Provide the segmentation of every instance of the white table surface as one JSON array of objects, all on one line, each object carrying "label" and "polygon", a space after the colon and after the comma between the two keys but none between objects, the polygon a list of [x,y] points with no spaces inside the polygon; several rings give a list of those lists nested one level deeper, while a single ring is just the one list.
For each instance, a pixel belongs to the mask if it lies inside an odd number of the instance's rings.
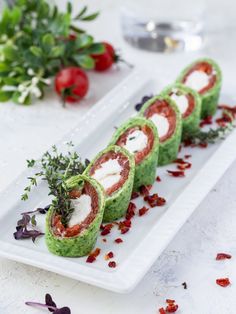
[{"label": "white table surface", "polygon": [[[94,287],[48,272],[0,258],[0,314],[44,313],[24,305],[25,300],[43,301],[45,293],[50,292],[59,305],[70,305],[73,314],[142,314],[157,313],[157,309],[165,304],[165,298],[175,298],[180,308],[178,313],[197,314],[236,314],[236,270],[235,266],[236,250],[236,196],[235,192],[236,182],[236,161],[206,198],[159,258],[134,291],[126,295],[120,295]],[[48,148],[79,122],[82,115],[91,107],[94,102],[119,82],[129,71],[123,67],[118,71],[114,69],[105,74],[91,74],[91,93],[83,104],[65,109],[59,105],[56,97],[48,95],[45,100],[30,107],[23,107],[10,104],[0,104],[0,190],[4,189],[25,168],[25,158],[37,158]],[[207,20],[208,24],[208,37],[204,49],[197,53],[163,55],[134,50],[122,40],[119,24],[119,8],[122,1],[91,0],[84,2],[89,4],[91,9],[101,9],[102,14],[96,22],[87,24],[88,30],[99,40],[106,39],[122,49],[124,57],[129,61],[150,70],[152,76],[160,75],[171,82],[183,66],[198,56],[209,56],[215,58],[221,65],[224,75],[224,92],[231,92],[235,90],[235,77],[236,21],[235,17],[236,7],[234,0],[216,1],[209,1]],[[233,260],[219,262],[214,261],[216,253],[222,251],[233,254]],[[215,279],[228,276],[233,284],[225,289],[215,285]],[[188,286],[187,291],[180,285],[185,281]],[[57,1],[62,7],[65,1]]]}]

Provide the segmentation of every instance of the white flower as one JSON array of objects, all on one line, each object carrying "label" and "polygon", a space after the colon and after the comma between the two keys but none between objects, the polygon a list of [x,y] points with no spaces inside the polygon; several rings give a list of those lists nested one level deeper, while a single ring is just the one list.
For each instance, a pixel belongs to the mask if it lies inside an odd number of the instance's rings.
[{"label": "white flower", "polygon": [[41,97],[42,94],[39,88],[37,87],[33,87],[31,90],[31,91],[37,98]]},{"label": "white flower", "polygon": [[46,85],[50,85],[51,84],[51,80],[49,78],[47,79],[42,79],[40,80],[46,84]]},{"label": "white flower", "polygon": [[18,91],[21,92],[25,91],[26,89],[26,87],[22,84],[21,83],[18,87]]},{"label": "white flower", "polygon": [[22,93],[19,97],[18,99],[19,103],[24,103],[25,100],[28,95],[29,91],[28,93],[28,90],[23,92]]},{"label": "white flower", "polygon": [[34,85],[34,86],[38,84],[39,80],[39,78],[37,77],[33,77],[32,80],[32,85]]},{"label": "white flower", "polygon": [[35,73],[33,69],[31,68],[30,67],[27,71],[27,74],[31,76],[33,76]]}]

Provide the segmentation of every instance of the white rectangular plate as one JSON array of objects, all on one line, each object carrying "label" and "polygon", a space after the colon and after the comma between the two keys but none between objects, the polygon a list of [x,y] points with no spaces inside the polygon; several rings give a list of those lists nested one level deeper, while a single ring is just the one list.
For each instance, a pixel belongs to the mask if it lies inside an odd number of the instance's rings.
[{"label": "white rectangular plate", "polygon": [[[20,196],[27,182],[26,178],[31,173],[27,170],[6,190],[0,194],[1,211],[0,216],[0,255],[4,257],[28,264],[110,290],[123,293],[133,289],[203,199],[234,160],[236,155],[236,132],[234,131],[223,141],[217,144],[211,145],[206,149],[194,148],[184,148],[178,156],[182,157],[186,154],[191,154],[192,168],[186,172],[186,178],[175,178],[168,176],[166,169],[175,169],[175,165],[157,168],[157,173],[163,181],[154,183],[151,193],[156,192],[167,200],[166,206],[153,208],[145,215],[140,218],[137,214],[132,221],[132,227],[126,235],[120,235],[118,230],[114,230],[106,237],[107,243],[103,242],[100,236],[95,247],[101,248],[101,254],[95,263],[89,264],[85,262],[86,258],[66,258],[55,256],[48,252],[43,237],[36,240],[35,244],[28,240],[16,241],[13,237],[15,226],[21,212],[49,204],[46,185],[41,182],[37,189],[33,190],[30,199],[26,202],[19,201]],[[68,134],[58,145],[60,150],[66,150],[66,142],[71,141],[75,144],[75,148],[83,158],[91,158],[108,144],[115,127],[119,125],[131,116],[135,114],[134,105],[145,95],[158,92],[160,88],[158,81],[150,80],[147,74],[134,71],[129,77],[114,89],[90,110],[78,127]],[[115,254],[114,259],[117,263],[117,268],[111,269],[107,265],[103,255],[112,250]],[[37,215],[38,228],[44,230],[45,215]],[[142,199],[138,198],[134,201],[140,209],[144,204]],[[114,238],[120,237],[125,241],[120,244],[114,243]]]}]

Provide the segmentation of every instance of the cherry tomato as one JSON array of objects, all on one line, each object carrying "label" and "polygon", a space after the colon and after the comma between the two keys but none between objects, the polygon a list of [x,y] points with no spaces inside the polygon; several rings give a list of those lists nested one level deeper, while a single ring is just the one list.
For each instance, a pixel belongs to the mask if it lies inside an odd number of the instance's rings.
[{"label": "cherry tomato", "polygon": [[88,78],[85,72],[78,67],[74,67],[72,66],[63,69],[58,72],[55,78],[55,89],[58,94],[62,97],[63,101],[72,102],[76,102],[78,101],[85,96],[88,90],[89,84]]},{"label": "cherry tomato", "polygon": [[98,71],[104,71],[110,68],[116,61],[116,56],[115,51],[112,45],[106,42],[103,42],[105,49],[104,53],[100,54],[93,54],[92,57],[95,61],[95,70]]}]

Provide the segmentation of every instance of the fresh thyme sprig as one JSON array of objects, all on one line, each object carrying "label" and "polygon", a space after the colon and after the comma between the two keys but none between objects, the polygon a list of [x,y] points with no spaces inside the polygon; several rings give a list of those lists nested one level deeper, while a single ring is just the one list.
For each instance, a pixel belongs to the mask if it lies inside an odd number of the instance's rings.
[{"label": "fresh thyme sprig", "polygon": [[[34,186],[37,186],[38,180],[40,177],[43,180],[47,181],[48,186],[49,190],[49,195],[55,196],[52,201],[52,205],[57,213],[61,216],[62,223],[66,225],[74,208],[72,207],[68,189],[66,185],[66,180],[72,176],[80,174],[83,172],[88,161],[86,161],[84,165],[76,151],[72,151],[73,145],[71,142],[67,143],[69,150],[66,155],[59,153],[57,147],[55,146],[52,147],[52,152],[47,151],[42,157],[39,162],[39,166],[41,169],[41,171],[37,172],[32,176],[28,177],[29,181],[29,185],[24,189],[24,192],[21,198],[23,200],[27,200],[30,192]],[[28,160],[27,163],[29,168],[33,167],[38,164],[33,160]]]}]

